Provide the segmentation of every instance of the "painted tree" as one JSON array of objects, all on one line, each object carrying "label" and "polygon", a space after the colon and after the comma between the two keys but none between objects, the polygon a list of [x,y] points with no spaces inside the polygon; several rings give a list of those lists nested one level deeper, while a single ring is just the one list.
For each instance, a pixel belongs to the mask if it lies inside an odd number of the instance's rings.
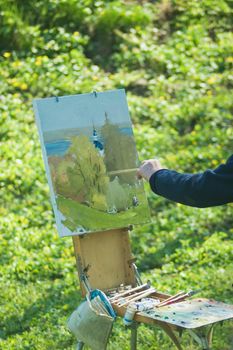
[{"label": "painted tree", "polygon": [[104,144],[105,164],[108,172],[115,171],[119,171],[118,175],[120,182],[131,183],[132,185],[135,181],[135,173],[125,173],[121,174],[120,170],[136,168],[137,158],[135,145],[132,135],[127,135],[122,133],[118,125],[112,124],[106,114],[105,124],[103,126],[101,130],[102,135],[104,140]]},{"label": "painted tree", "polygon": [[[82,193],[81,191],[83,187],[83,180],[79,177],[72,179],[68,177],[69,169],[73,167],[74,163],[72,157],[67,155],[63,157],[55,156],[49,157],[49,165],[53,183],[54,185],[55,193],[62,196],[76,200],[82,201]],[[75,182],[75,188],[71,183]]]},{"label": "painted tree", "polygon": [[[96,201],[96,194],[103,195],[103,196],[98,196],[98,206],[100,206],[100,197],[104,202],[104,195],[106,194],[108,187],[109,178],[106,174],[106,168],[103,159],[96,148],[89,140],[87,136],[82,135],[80,136],[76,136],[72,138],[72,143],[68,151],[68,155],[72,157],[72,166],[68,168],[67,174],[70,182],[74,190],[82,184],[82,191],[83,191],[85,200],[90,203],[91,207]],[[104,203],[102,203],[102,207],[104,207]]]},{"label": "painted tree", "polygon": [[107,202],[109,210],[111,210],[114,208],[118,211],[122,211],[126,210],[129,205],[129,197],[127,192],[124,188],[119,182],[119,178],[116,176],[113,181],[110,182],[108,187],[107,198]]}]

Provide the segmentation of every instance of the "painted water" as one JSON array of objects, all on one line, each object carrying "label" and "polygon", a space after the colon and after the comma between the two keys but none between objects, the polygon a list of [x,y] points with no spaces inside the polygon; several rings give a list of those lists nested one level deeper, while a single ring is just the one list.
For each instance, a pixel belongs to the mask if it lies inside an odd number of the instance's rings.
[{"label": "painted water", "polygon": [[45,144],[46,152],[48,156],[64,156],[66,152],[70,146],[71,145],[71,141],[69,140],[59,140],[55,142],[47,143]]},{"label": "painted water", "polygon": [[[48,142],[46,142],[45,145],[47,156],[64,156],[68,150],[71,144],[71,140],[69,139],[57,139],[59,140]],[[123,134],[133,136],[132,129],[128,127],[122,127],[124,128],[120,128],[120,132]],[[104,145],[104,141],[100,134],[97,139]],[[93,136],[91,136],[90,139],[91,142],[93,142]]]}]

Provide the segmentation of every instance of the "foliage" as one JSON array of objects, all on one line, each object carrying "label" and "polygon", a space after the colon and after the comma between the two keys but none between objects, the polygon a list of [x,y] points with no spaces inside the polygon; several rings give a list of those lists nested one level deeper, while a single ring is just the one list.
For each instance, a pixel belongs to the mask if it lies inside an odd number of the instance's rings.
[{"label": "foliage", "polygon": [[115,179],[109,183],[109,187],[107,195],[107,200],[109,208],[116,209],[117,211],[126,210],[128,206],[132,206],[128,203],[129,193],[127,193],[127,189],[122,186],[119,182],[119,178],[117,177],[115,177]]},{"label": "foliage", "polygon": [[107,209],[106,197],[102,194],[96,193],[95,195],[94,193],[93,200],[93,208],[97,209],[101,211],[106,211]]},{"label": "foliage", "polygon": [[[159,156],[165,166],[179,171],[194,172],[216,167],[232,153],[233,131],[232,125],[233,39],[231,30],[232,22],[232,5],[230,0],[180,0],[136,1],[50,0],[24,1],[0,0],[0,43],[1,48],[0,69],[1,80],[0,91],[0,160],[1,164],[0,185],[1,240],[0,249],[0,293],[1,297],[0,318],[0,348],[5,350],[48,349],[73,349],[74,340],[67,330],[65,324],[67,318],[80,301],[76,278],[76,270],[70,238],[59,239],[54,224],[36,127],[31,106],[32,98],[122,88],[126,89],[138,148],[142,159]],[[153,195],[147,187],[152,216],[152,224],[136,227],[131,236],[134,254],[138,259],[138,265],[144,280],[151,279],[157,289],[170,293],[193,288],[202,289],[201,295],[232,303],[232,236],[233,232],[232,205],[205,209],[191,208],[175,204]],[[142,326],[139,330],[139,349],[167,350],[171,348],[171,342],[157,329]],[[217,327],[213,346],[213,350],[232,350],[232,326],[226,322],[221,329]],[[128,349],[129,335],[119,320],[114,328],[108,349]],[[185,350],[197,349],[188,338],[184,338]]]},{"label": "foliage", "polygon": [[57,194],[81,202],[85,202],[92,206],[94,202],[98,202],[96,195],[102,195],[106,194],[108,186],[108,178],[106,174],[106,169],[103,160],[96,149],[89,141],[88,137],[84,136],[76,136],[72,138],[71,145],[66,155],[62,157],[56,156],[52,156],[48,157],[49,165],[53,182],[54,183]]},{"label": "foliage", "polygon": [[[106,175],[106,170],[105,165],[102,158],[94,146],[89,140],[87,136],[81,136],[83,135],[73,137],[71,146],[68,151],[68,155],[71,155],[73,162],[73,166],[68,167],[68,178],[73,176],[78,178],[80,177],[83,184],[82,188],[84,189],[85,193],[84,199],[92,203],[95,194],[106,194],[108,185],[108,178]],[[73,179],[71,186],[75,189],[76,179]],[[88,176],[85,175],[88,174]]]},{"label": "foliage", "polygon": [[[106,118],[106,122],[101,129],[101,133],[105,141],[104,150],[105,155],[104,155],[106,167],[109,172],[120,171],[117,174],[119,179],[122,183],[135,184],[135,172],[124,173],[120,170],[129,169],[136,169],[137,163],[135,148],[135,144],[133,139],[130,135],[126,135],[120,131],[120,127],[117,125],[111,124],[108,118]],[[112,177],[114,178],[114,174]],[[127,152],[124,151],[127,150]]]}]

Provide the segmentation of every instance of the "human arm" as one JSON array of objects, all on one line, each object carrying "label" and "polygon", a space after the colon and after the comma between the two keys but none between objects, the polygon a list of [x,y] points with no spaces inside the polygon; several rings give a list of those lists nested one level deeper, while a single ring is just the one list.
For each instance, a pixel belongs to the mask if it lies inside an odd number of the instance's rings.
[{"label": "human arm", "polygon": [[[184,174],[171,170],[161,168],[150,174],[149,180],[152,191],[159,195],[176,202],[195,207],[210,207],[225,204],[233,201],[233,154],[224,165],[223,164],[214,170],[207,170],[202,173],[192,174]],[[144,164],[139,169],[139,175],[143,177],[143,169]]]}]

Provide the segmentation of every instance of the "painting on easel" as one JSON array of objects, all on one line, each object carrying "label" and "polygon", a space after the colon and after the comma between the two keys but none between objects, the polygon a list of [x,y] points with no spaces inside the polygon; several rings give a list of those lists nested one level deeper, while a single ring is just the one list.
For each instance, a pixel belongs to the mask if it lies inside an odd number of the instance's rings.
[{"label": "painting on easel", "polygon": [[138,158],[124,90],[116,90],[99,93],[94,93],[34,100],[34,108],[38,125],[46,169],[52,197],[52,201],[59,233],[62,236],[81,234],[87,232],[99,231],[128,226],[130,224],[137,224],[149,221],[149,211],[142,181],[137,179],[136,172],[138,165]]}]

